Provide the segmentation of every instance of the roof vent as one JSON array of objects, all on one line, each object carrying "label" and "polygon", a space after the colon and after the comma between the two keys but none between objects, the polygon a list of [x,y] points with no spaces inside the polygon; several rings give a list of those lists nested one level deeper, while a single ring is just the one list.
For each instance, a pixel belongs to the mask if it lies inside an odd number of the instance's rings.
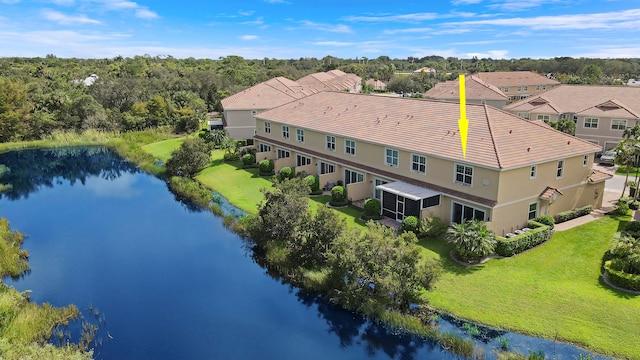
[{"label": "roof vent", "polygon": [[531,148],[532,147],[528,147],[527,150],[527,152],[530,152]]},{"label": "roof vent", "polygon": [[569,145],[571,143],[570,139],[567,143]]},{"label": "roof vent", "polygon": [[509,132],[509,134],[512,134],[512,131],[514,130],[510,129]]}]

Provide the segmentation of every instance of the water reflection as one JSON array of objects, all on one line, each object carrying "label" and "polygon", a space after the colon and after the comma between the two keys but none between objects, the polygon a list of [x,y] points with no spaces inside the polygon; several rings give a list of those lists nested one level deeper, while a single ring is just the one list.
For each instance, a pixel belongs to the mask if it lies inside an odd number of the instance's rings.
[{"label": "water reflection", "polygon": [[0,163],[11,169],[0,178],[0,183],[12,185],[10,189],[0,194],[0,199],[5,198],[12,200],[26,199],[31,194],[36,192],[43,187],[52,187],[65,181],[72,185],[78,182],[85,184],[89,177],[97,177],[109,181],[119,178],[125,173],[135,173],[139,171],[135,166],[120,157],[113,151],[105,147],[71,147],[47,150],[28,150],[16,151],[0,154]]}]

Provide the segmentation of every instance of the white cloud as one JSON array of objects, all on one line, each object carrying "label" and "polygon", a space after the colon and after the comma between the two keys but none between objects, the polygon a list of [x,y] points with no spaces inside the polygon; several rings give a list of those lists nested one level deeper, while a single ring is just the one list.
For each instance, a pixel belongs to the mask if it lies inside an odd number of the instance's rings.
[{"label": "white cloud", "polygon": [[139,8],[135,10],[135,16],[139,18],[146,19],[152,19],[157,18],[160,16],[158,14],[148,9],[144,8]]},{"label": "white cloud", "polygon": [[520,0],[502,0],[488,6],[491,8],[495,8],[506,11],[523,11],[528,10],[532,8],[541,6],[545,4],[558,3],[562,3],[566,5],[569,1],[565,0],[528,0],[524,1]]},{"label": "white cloud", "polygon": [[341,19],[352,22],[410,22],[412,23],[437,19],[440,16],[436,13],[415,13],[411,14],[394,14],[371,16],[348,16]]},{"label": "white cloud", "polygon": [[465,58],[473,58],[474,56],[480,59],[485,58],[499,59],[503,59],[507,58],[508,50],[490,50],[486,52],[473,52],[467,53]]},{"label": "white cloud", "polygon": [[314,42],[311,44],[318,46],[333,46],[340,47],[351,46],[355,45],[355,43],[349,42],[329,41],[317,41],[319,42]]},{"label": "white cloud", "polygon": [[241,22],[242,25],[253,25],[255,26],[264,25],[264,22],[263,17],[260,17],[255,20],[249,21]]},{"label": "white cloud", "polygon": [[250,16],[254,14],[256,12],[254,11],[239,11],[238,13],[242,16]]},{"label": "white cloud", "polygon": [[42,12],[43,17],[47,20],[55,22],[62,25],[85,24],[100,24],[101,22],[95,19],[91,19],[84,15],[76,15],[70,16],[54,10],[45,9]]},{"label": "white cloud", "polygon": [[242,40],[246,41],[255,40],[259,38],[258,36],[254,35],[243,35],[239,37]]},{"label": "white cloud", "polygon": [[73,0],[49,0],[50,3],[61,6],[70,6],[74,4],[76,2]]},{"label": "white cloud", "polygon": [[353,31],[349,26],[341,24],[333,24],[319,23],[311,21],[306,20],[299,23],[305,27],[310,28],[315,30],[328,32],[347,33],[352,33]]},{"label": "white cloud", "polygon": [[428,27],[423,27],[425,28],[416,28],[396,29],[384,30],[383,33],[389,35],[401,34],[412,33],[424,33],[433,31],[433,29]]},{"label": "white cloud", "polygon": [[482,2],[482,0],[452,0],[451,3],[456,6],[459,5],[465,5],[478,4]]},{"label": "white cloud", "polygon": [[587,14],[557,15],[529,17],[520,17],[497,19],[459,22],[453,22],[444,24],[448,26],[462,26],[485,25],[500,26],[523,27],[535,30],[566,30],[571,29],[576,30],[599,29],[636,29],[640,24],[640,9],[632,9],[623,11]]},{"label": "white cloud", "polygon": [[9,4],[15,4],[20,2],[22,0],[0,0],[0,3]]}]

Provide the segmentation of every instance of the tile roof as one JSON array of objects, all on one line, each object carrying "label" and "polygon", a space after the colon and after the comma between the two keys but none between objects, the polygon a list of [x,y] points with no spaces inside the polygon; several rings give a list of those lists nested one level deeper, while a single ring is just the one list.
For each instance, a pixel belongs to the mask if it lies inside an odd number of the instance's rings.
[{"label": "tile roof", "polygon": [[[465,78],[465,84],[466,98],[473,100],[501,100],[506,101],[510,98],[506,95],[495,86],[488,83],[476,76],[472,75]],[[424,94],[425,97],[434,99],[453,100],[459,100],[459,79],[438,83]]]},{"label": "tile roof", "polygon": [[588,181],[592,183],[596,183],[608,180],[609,179],[613,178],[614,175],[606,172],[595,169],[592,169],[592,172],[588,179]]},{"label": "tile roof", "polygon": [[339,70],[330,70],[332,71],[315,73],[311,74],[297,80],[296,82],[314,90],[314,92],[323,91],[343,91],[348,88],[351,91],[355,91],[362,79],[355,74],[345,73]]},{"label": "tile roof", "polygon": [[[567,113],[584,113],[588,115],[597,114],[612,114],[612,116],[623,116],[631,113],[633,118],[640,118],[640,88],[623,86],[585,85],[562,85],[539,95],[535,95],[508,105],[503,109],[515,112],[525,112],[554,113],[560,114]],[[536,104],[543,102],[554,105],[550,108],[543,108]]]},{"label": "tile roof", "polygon": [[257,117],[268,120],[317,131],[453,160],[492,168],[505,169],[600,151],[600,147],[591,143],[552,129],[537,122],[531,122],[504,111],[483,105],[467,104],[467,116],[469,120],[469,134],[467,142],[467,158],[463,158],[458,130],[459,104],[441,101],[391,97],[337,92],[320,92],[261,113]]},{"label": "tile roof", "polygon": [[374,90],[386,90],[386,84],[382,81],[371,78],[372,79],[367,80],[365,84],[373,86]]},{"label": "tile roof", "polygon": [[266,109],[281,105],[296,99],[299,99],[315,92],[291,80],[283,77],[277,77],[258,84],[226,98],[221,101],[224,109],[229,110],[260,109]]},{"label": "tile roof", "polygon": [[480,72],[476,74],[478,77],[487,82],[498,87],[527,85],[541,85],[550,84],[559,85],[560,82],[535,73],[530,71],[514,71],[512,72]]},{"label": "tile roof", "polygon": [[565,195],[558,189],[553,187],[546,187],[543,191],[538,197],[544,200],[548,200],[552,199],[553,195],[557,194],[561,195]]}]

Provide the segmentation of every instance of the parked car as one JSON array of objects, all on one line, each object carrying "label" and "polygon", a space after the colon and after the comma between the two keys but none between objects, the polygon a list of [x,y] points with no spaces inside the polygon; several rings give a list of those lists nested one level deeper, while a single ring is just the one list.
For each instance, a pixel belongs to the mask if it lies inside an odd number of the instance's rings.
[{"label": "parked car", "polygon": [[600,158],[600,164],[611,165],[613,165],[615,161],[616,156],[617,156],[616,152],[612,151],[605,151]]}]

